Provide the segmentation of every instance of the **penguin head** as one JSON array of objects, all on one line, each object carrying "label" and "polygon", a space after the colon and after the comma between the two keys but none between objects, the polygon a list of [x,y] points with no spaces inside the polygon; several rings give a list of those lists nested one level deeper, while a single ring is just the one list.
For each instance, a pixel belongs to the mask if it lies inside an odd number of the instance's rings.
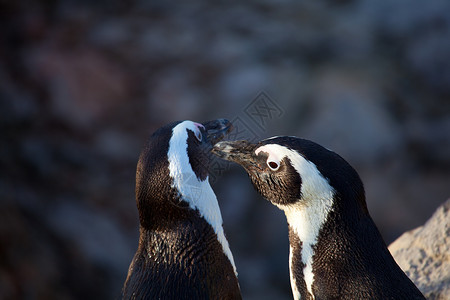
[{"label": "penguin head", "polygon": [[211,150],[213,145],[222,139],[232,128],[231,123],[223,118],[199,124],[188,120],[171,123],[156,130],[150,137],[139,158],[136,175],[136,198],[141,224],[150,222],[151,217],[164,215],[171,209],[190,207],[202,191],[203,186],[209,186],[208,179],[208,170],[212,159]]},{"label": "penguin head", "polygon": [[318,201],[323,201],[327,199],[338,200],[338,204],[347,205],[353,208],[355,202],[362,211],[367,212],[363,185],[356,171],[341,157],[335,153],[311,141],[294,137],[280,136],[263,140],[257,143],[251,143],[247,141],[225,141],[217,143],[214,147],[213,153],[224,159],[238,163],[245,169],[257,191],[265,198],[282,209],[294,206],[316,206]]}]

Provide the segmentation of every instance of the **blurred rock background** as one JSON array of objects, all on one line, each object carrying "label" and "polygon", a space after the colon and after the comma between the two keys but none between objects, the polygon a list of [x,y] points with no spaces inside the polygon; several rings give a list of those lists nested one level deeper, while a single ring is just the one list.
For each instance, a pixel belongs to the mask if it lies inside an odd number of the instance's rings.
[{"label": "blurred rock background", "polygon": [[422,292],[427,299],[432,300],[443,300],[450,299],[450,198],[434,212],[432,217],[423,225],[403,234],[390,245],[389,249],[398,264]]},{"label": "blurred rock background", "polygon": [[[0,2],[0,299],[112,299],[118,296],[137,245],[138,223],[134,197],[134,172],[141,146],[155,129],[173,120],[188,119],[200,121],[223,117],[235,121],[236,129],[232,138],[260,139],[274,135],[296,135],[311,139],[339,153],[357,169],[365,183],[368,207],[388,244],[405,231],[423,224],[440,204],[450,196],[450,9],[449,1],[388,0],[294,1],[193,1],[181,3],[137,0],[119,1],[24,0]],[[255,193],[245,173],[237,167],[216,161],[211,179],[222,209],[225,228],[237,265],[244,299],[290,299],[287,228],[283,214]]]}]

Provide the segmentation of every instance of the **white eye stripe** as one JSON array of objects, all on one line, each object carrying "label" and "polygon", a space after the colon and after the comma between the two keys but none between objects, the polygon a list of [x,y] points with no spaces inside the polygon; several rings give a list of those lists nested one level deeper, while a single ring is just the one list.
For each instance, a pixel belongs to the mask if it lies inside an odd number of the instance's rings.
[{"label": "white eye stripe", "polygon": [[284,157],[284,155],[280,157],[279,153],[273,149],[270,145],[266,145],[260,147],[255,150],[255,154],[257,155],[261,152],[263,152],[268,153],[268,157],[266,163],[271,170],[274,171],[278,170],[280,166],[280,162]]},{"label": "white eye stripe", "polygon": [[224,234],[222,223],[222,217],[216,196],[209,183],[208,179],[202,181],[197,178],[190,164],[187,150],[188,130],[191,130],[197,138],[197,132],[201,133],[196,123],[189,121],[183,121],[172,129],[172,136],[169,142],[168,156],[169,166],[169,175],[173,180],[172,187],[178,191],[183,199],[187,202],[192,209],[197,209],[205,220],[211,225],[215,232],[218,240],[221,244],[224,252],[232,265],[235,273],[237,275],[236,269],[231,251],[227,240]]},{"label": "white eye stripe", "polygon": [[[274,148],[270,146],[273,144],[268,144],[270,145],[265,145],[260,147],[255,150],[255,154],[257,155],[261,152],[269,153],[268,154],[268,160],[278,162],[281,160],[280,158],[279,152],[275,151],[278,149],[274,149]],[[282,159],[285,155],[284,155],[283,155]]]},{"label": "white eye stripe", "polygon": [[195,122],[193,122],[194,124],[197,128],[201,128],[205,129],[205,128],[202,124]]},{"label": "white eye stripe", "polygon": [[195,127],[194,132],[195,137],[201,142],[202,140],[202,134],[200,128],[204,129],[205,131],[205,127],[201,124],[196,122],[191,122],[193,123]]},{"label": "white eye stripe", "polygon": [[196,130],[194,133],[196,138],[201,142],[202,140],[202,132],[201,134],[200,130]]}]

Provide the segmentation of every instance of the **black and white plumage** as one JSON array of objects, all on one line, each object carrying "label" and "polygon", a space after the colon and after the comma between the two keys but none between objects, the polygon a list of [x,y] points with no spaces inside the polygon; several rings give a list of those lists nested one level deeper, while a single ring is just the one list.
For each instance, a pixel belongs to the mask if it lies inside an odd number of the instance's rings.
[{"label": "black and white plumage", "polygon": [[260,194],[284,211],[288,221],[290,246],[289,265],[292,291],[295,299],[425,299],[421,293],[394,261],[369,213],[366,205],[364,187],[357,173],[345,160],[335,153],[311,141],[294,137],[281,136],[264,140],[254,144],[245,141],[221,142],[215,145],[213,152],[223,158],[240,164],[247,172],[254,186]]},{"label": "black and white plumage", "polygon": [[136,174],[136,200],[139,213],[140,233],[138,249],[130,265],[128,273],[122,292],[122,299],[241,299],[235,264],[222,225],[222,218],[217,199],[208,181],[208,170],[210,163],[212,145],[222,139],[231,129],[231,123],[223,118],[201,124],[190,121],[176,122],[158,129],[150,138],[140,156]]}]

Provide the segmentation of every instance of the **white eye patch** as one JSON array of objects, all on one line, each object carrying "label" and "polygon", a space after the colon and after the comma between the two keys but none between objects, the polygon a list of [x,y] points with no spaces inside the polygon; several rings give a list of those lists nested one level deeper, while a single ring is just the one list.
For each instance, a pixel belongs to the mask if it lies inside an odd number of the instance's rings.
[{"label": "white eye patch", "polygon": [[202,134],[200,130],[200,128],[206,129],[205,128],[202,124],[194,122],[192,123],[195,125],[194,134],[197,139],[197,140],[201,142],[202,140]]},{"label": "white eye patch", "polygon": [[205,128],[202,124],[195,122],[193,122],[194,124],[197,128],[201,128],[205,129]]},{"label": "white eye patch", "polygon": [[279,169],[281,160],[283,159],[284,155],[280,156],[280,154],[270,145],[265,145],[260,147],[255,150],[255,154],[257,155],[261,152],[263,152],[268,153],[268,157],[266,162],[269,168],[273,171],[275,171]]},{"label": "white eye patch", "polygon": [[199,142],[200,141],[201,143],[202,139],[202,135],[200,131],[201,130],[196,130],[195,133],[195,135]]}]

